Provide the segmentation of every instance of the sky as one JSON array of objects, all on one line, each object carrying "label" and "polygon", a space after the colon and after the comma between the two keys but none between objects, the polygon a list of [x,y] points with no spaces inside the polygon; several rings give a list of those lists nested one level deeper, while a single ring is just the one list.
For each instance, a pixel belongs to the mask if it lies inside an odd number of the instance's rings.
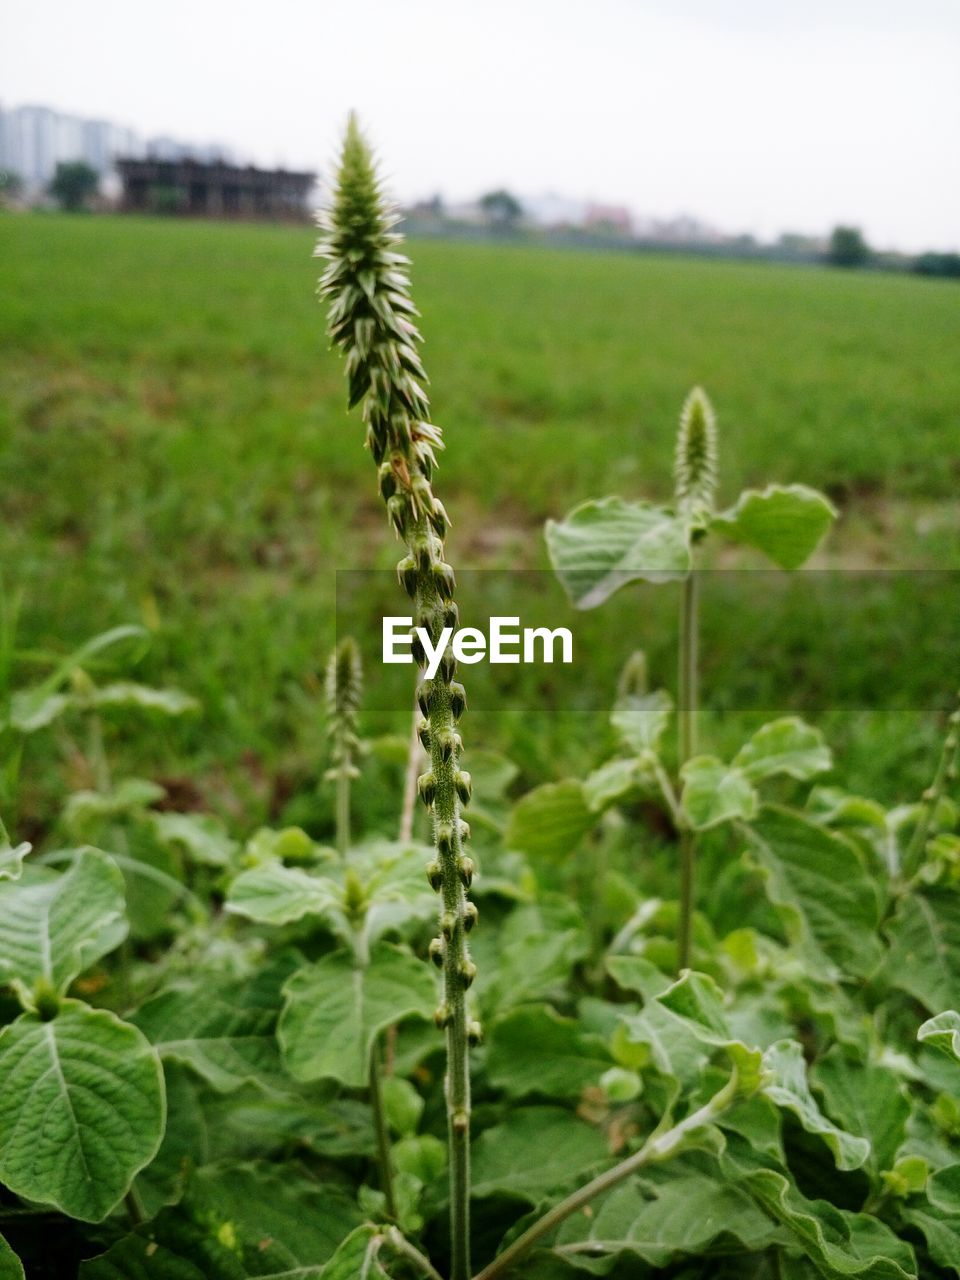
[{"label": "sky", "polygon": [[138,132],[229,144],[252,162],[329,170],[347,112],[356,108],[398,198],[467,199],[501,185],[528,197],[553,193],[625,206],[658,219],[689,213],[725,231],[773,237],[784,231],[819,234],[840,222],[859,225],[875,247],[960,249],[960,0],[480,0],[118,0],[2,0],[0,7],[0,104],[40,103],[133,126]]}]

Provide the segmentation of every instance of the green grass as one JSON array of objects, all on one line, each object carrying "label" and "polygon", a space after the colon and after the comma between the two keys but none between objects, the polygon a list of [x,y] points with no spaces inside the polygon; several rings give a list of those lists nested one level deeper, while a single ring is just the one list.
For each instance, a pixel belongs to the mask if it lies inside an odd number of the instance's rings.
[{"label": "green grass", "polygon": [[[139,674],[185,687],[204,702],[203,719],[176,729],[129,731],[114,745],[128,767],[190,779],[212,801],[246,813],[277,812],[315,777],[322,751],[318,675],[331,640],[334,569],[389,566],[394,561],[356,416],[346,417],[340,366],[325,347],[310,229],[31,215],[0,217],[0,563],[7,592],[23,591],[20,648],[61,652],[114,622],[146,621],[156,636]],[[676,416],[688,386],[701,381],[717,405],[722,432],[724,501],[749,482],[802,480],[828,489],[845,511],[829,558],[838,563],[955,566],[960,523],[954,498],[960,476],[960,294],[954,283],[800,268],[419,241],[411,246],[436,418],[449,440],[438,484],[455,523],[449,554],[457,566],[544,566],[541,521],[602,492],[667,493]],[[27,758],[25,810],[43,815],[53,787],[36,751]],[[552,757],[527,735],[515,744],[531,777]],[[84,781],[69,743],[60,739],[68,782]]]}]

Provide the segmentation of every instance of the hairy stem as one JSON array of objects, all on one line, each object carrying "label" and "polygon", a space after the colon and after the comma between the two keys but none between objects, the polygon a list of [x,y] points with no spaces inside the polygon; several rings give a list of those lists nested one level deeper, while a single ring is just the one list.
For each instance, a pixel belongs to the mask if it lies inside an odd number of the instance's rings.
[{"label": "hairy stem", "polygon": [[396,1253],[411,1262],[426,1280],[442,1280],[440,1274],[423,1254],[403,1236],[397,1227],[389,1226],[384,1233],[384,1242]]},{"label": "hairy stem", "polygon": [[379,1045],[375,1042],[372,1048],[369,1071],[369,1096],[377,1144],[378,1158],[381,1180],[381,1189],[384,1195],[386,1215],[393,1220],[397,1217],[397,1209],[391,1159],[389,1136],[382,1095]]},{"label": "hairy stem", "polygon": [[664,1161],[674,1155],[688,1134],[718,1118],[732,1103],[737,1093],[738,1077],[735,1069],[727,1084],[703,1106],[666,1131],[654,1133],[637,1152],[595,1178],[555,1206],[534,1223],[507,1248],[475,1276],[473,1280],[494,1280],[508,1274],[518,1260],[566,1219],[584,1207],[597,1196],[611,1189],[645,1166]]},{"label": "hairy stem", "polygon": [[339,772],[336,779],[336,846],[339,853],[344,856],[350,848],[350,776],[344,772]]},{"label": "hairy stem", "polygon": [[[679,641],[679,764],[680,770],[696,752],[698,704],[698,586],[696,569],[692,568],[684,583],[681,603]],[[678,972],[689,967],[690,961],[695,882],[696,843],[694,833],[685,826],[680,833],[680,913],[678,929]]]}]

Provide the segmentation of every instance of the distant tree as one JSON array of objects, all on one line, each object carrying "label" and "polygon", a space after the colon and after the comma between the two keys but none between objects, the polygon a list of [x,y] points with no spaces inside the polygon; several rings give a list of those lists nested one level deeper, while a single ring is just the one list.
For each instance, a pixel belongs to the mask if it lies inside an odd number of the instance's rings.
[{"label": "distant tree", "polygon": [[867,264],[871,256],[871,251],[858,227],[836,226],[831,234],[827,254],[827,261],[835,266],[846,268],[859,268]]},{"label": "distant tree", "polygon": [[912,264],[913,271],[920,275],[953,278],[960,278],[960,253],[945,253],[930,252],[919,255]]},{"label": "distant tree", "polygon": [[91,166],[82,161],[58,163],[49,188],[50,192],[65,211],[76,211],[82,208],[96,191],[99,183],[99,175]]},{"label": "distant tree", "polygon": [[519,220],[523,212],[522,206],[513,194],[503,188],[484,194],[478,203],[493,223],[504,226],[511,225]]},{"label": "distant tree", "polygon": [[0,207],[12,200],[16,199],[23,191],[23,180],[19,174],[10,170],[0,169]]}]

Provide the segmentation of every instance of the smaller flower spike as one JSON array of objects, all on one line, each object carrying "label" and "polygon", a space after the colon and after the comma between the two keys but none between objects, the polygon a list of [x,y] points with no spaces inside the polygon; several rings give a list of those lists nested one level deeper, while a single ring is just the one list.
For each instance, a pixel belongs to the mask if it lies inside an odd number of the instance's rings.
[{"label": "smaller flower spike", "polygon": [[357,717],[362,691],[362,670],[359,650],[354,640],[347,636],[336,646],[329,659],[326,673],[325,690],[327,717],[327,732],[331,745],[331,766],[325,774],[326,780],[335,782],[337,789],[337,843],[341,853],[345,853],[349,845],[349,798],[351,781],[360,775],[355,762],[360,752],[360,741],[357,731]]},{"label": "smaller flower spike", "polygon": [[675,459],[675,488],[678,505],[699,517],[713,512],[717,483],[718,457],[718,444],[715,414],[708,398],[701,388],[695,387],[688,395],[681,412]]}]

